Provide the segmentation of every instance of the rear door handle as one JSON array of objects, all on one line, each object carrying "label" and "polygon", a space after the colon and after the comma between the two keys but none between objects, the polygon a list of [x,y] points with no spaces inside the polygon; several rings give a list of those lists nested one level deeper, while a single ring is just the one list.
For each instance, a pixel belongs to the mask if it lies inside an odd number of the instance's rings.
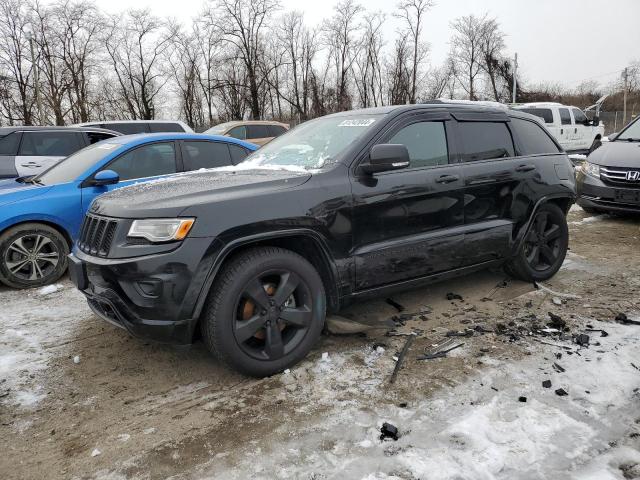
[{"label": "rear door handle", "polygon": [[454,182],[460,179],[460,177],[456,175],[443,175],[441,176],[435,180],[436,183],[445,184]]},{"label": "rear door handle", "polygon": [[527,165],[521,165],[516,168],[516,172],[527,172],[531,171],[536,170],[536,166],[531,164]]}]

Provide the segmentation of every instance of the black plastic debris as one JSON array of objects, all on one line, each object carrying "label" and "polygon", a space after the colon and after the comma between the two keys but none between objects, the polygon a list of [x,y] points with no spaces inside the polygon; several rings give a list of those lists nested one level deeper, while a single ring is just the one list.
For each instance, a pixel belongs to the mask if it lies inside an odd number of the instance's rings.
[{"label": "black plastic debris", "polygon": [[583,334],[577,334],[575,338],[575,343],[581,346],[589,346],[590,339],[589,335]]},{"label": "black plastic debris", "polygon": [[559,330],[564,330],[566,327],[566,321],[561,317],[558,315],[548,311],[548,315],[551,321],[547,324],[549,327],[558,329]]},{"label": "black plastic debris", "polygon": [[447,301],[448,300],[463,300],[463,297],[456,293],[450,292],[446,294]]},{"label": "black plastic debris", "polygon": [[401,312],[405,310],[405,307],[397,302],[391,298],[387,298],[386,301],[386,303],[394,307],[399,312]]},{"label": "black plastic debris", "polygon": [[410,335],[407,339],[399,356],[389,381],[392,385],[394,383],[401,368],[405,358],[412,344],[415,339],[415,335]]},{"label": "black plastic debris", "polygon": [[407,408],[408,404],[407,402],[400,402],[398,405],[399,408]]},{"label": "black plastic debris", "polygon": [[557,363],[554,362],[553,364],[553,368],[559,373],[561,373],[565,372],[565,370],[562,366]]},{"label": "black plastic debris", "polygon": [[428,360],[446,357],[449,352],[458,348],[464,345],[464,343],[453,345],[454,341],[451,337],[449,339],[434,347],[431,351],[427,352],[423,355],[416,358],[419,360]]},{"label": "black plastic debris", "polygon": [[525,396],[520,396],[518,400],[522,403],[526,403],[527,401],[527,397]]},{"label": "black plastic debris", "polygon": [[397,427],[389,423],[384,422],[380,430],[381,431],[380,440],[384,441],[385,439],[389,438],[395,441],[399,440],[398,439],[398,431]]},{"label": "black plastic debris", "polygon": [[607,331],[601,329],[597,329],[591,328],[591,326],[587,326],[590,327],[586,329],[585,331],[593,333],[599,332],[601,333],[601,337],[606,337],[609,335]]},{"label": "black plastic debris", "polygon": [[556,395],[561,396],[566,396],[569,394],[562,388],[560,388],[555,390]]},{"label": "black plastic debris", "polygon": [[470,337],[474,335],[474,329],[466,329],[463,331],[449,331],[444,335],[447,337]]},{"label": "black plastic debris", "polygon": [[545,380],[542,382],[542,386],[545,388],[551,388],[552,384],[551,380]]},{"label": "black plastic debris", "polygon": [[640,325],[640,321],[629,319],[625,313],[619,313],[615,318],[616,321],[623,324],[628,325]]}]

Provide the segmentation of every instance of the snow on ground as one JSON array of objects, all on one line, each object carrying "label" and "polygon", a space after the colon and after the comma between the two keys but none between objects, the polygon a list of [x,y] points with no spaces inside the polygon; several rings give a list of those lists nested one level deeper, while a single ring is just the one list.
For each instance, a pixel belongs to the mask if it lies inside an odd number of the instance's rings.
[{"label": "snow on ground", "polygon": [[569,222],[569,225],[582,225],[597,222],[611,218],[610,217],[610,215],[606,214],[599,214],[592,216],[583,218],[583,219],[577,221],[573,221]]},{"label": "snow on ground", "polygon": [[[278,478],[366,479],[375,480],[409,478],[472,480],[555,478],[590,480],[622,479],[625,465],[640,463],[640,452],[623,444],[629,433],[633,432],[638,418],[640,372],[634,365],[640,364],[640,327],[589,321],[596,329],[606,329],[608,338],[592,332],[590,348],[576,351],[571,355],[563,350],[531,341],[530,354],[519,361],[484,359],[486,368],[465,382],[405,408],[393,406],[376,408],[375,396],[384,394],[383,385],[361,385],[358,378],[349,378],[349,365],[335,356],[317,363],[314,390],[318,390],[324,381],[342,379],[346,389],[368,390],[373,398],[368,405],[333,398],[333,406],[323,418],[293,432],[279,432],[287,441],[256,445],[255,450],[232,464],[222,465],[224,455],[220,455],[196,478],[273,478],[276,471]],[[397,426],[403,436],[396,442],[379,440],[379,428],[385,420]],[[559,374],[551,367],[555,361],[567,370]],[[558,396],[554,391],[559,388],[566,390],[569,396]],[[542,382],[547,379],[552,381],[552,388],[542,388]],[[301,409],[308,393],[302,390]],[[371,355],[391,355],[382,351]],[[528,397],[526,402],[518,401],[521,396]],[[559,360],[555,354],[563,351]]]},{"label": "snow on ground", "polygon": [[[40,372],[46,368],[48,361],[54,353],[51,349],[66,341],[77,324],[82,321],[81,312],[90,313],[84,297],[69,282],[62,284],[49,285],[38,290],[12,291],[2,291],[3,305],[0,315],[0,394],[2,403],[15,404],[24,407],[34,407],[45,395],[45,380],[39,377]],[[14,297],[20,297],[20,301],[9,301]]]}]

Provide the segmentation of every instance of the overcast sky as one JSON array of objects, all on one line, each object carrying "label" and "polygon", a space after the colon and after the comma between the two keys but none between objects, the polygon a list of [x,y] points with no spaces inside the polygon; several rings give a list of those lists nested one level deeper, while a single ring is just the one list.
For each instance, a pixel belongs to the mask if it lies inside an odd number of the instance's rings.
[{"label": "overcast sky", "polygon": [[[436,5],[428,14],[423,37],[431,46],[431,59],[434,64],[441,64],[449,50],[450,22],[456,17],[472,13],[479,14],[487,13],[496,17],[507,36],[506,40],[509,53],[518,52],[521,70],[527,82],[557,81],[572,87],[586,79],[606,83],[620,76],[620,71],[633,60],[640,60],[640,0],[436,0]],[[188,22],[203,6],[203,0],[109,0],[97,4],[107,12],[118,12],[131,7],[140,8],[149,7],[159,16],[169,16]],[[305,21],[312,26],[329,16],[337,0],[280,0],[284,8],[302,10],[305,14]],[[368,10],[381,10],[389,15],[385,39],[389,44],[392,40],[398,24],[391,17],[396,0],[361,0]]]}]

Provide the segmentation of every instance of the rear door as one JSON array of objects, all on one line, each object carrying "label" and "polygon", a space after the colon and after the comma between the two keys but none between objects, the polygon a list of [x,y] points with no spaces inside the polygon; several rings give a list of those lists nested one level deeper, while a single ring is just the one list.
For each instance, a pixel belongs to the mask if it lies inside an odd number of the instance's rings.
[{"label": "rear door", "polygon": [[460,157],[464,180],[465,265],[473,265],[503,258],[510,253],[511,238],[515,218],[527,212],[530,195],[527,191],[528,184],[536,175],[536,167],[517,155],[507,115],[495,115],[490,118],[485,114],[466,113],[458,116],[456,138],[460,139],[461,150]]},{"label": "rear door", "polygon": [[360,291],[453,269],[460,266],[463,252],[463,180],[460,166],[453,162],[451,128],[452,119],[448,113],[432,113],[404,116],[389,127],[377,143],[406,144],[410,157],[410,166],[406,169],[356,177],[352,180],[353,203],[352,215],[353,249],[352,254],[355,258],[356,290]]},{"label": "rear door", "polygon": [[228,144],[222,142],[218,142],[202,140],[186,140],[180,142],[185,171],[193,170],[214,168],[232,165],[231,153]]},{"label": "rear door", "polygon": [[66,157],[86,146],[86,143],[82,133],[71,131],[51,130],[53,131],[24,131],[23,133],[15,163],[18,176],[33,175],[42,172]]},{"label": "rear door", "polygon": [[125,152],[99,170],[112,170],[119,174],[120,180],[116,185],[96,186],[89,185],[82,188],[82,206],[84,212],[96,196],[111,190],[150,179],[173,174],[180,171],[177,152],[175,142],[157,142],[139,146]]},{"label": "rear door", "polygon": [[572,108],[571,110],[573,115],[574,123],[574,132],[575,150],[586,150],[590,148],[593,138],[591,135],[591,126],[587,126],[586,123],[588,120],[585,114],[579,108]]}]

